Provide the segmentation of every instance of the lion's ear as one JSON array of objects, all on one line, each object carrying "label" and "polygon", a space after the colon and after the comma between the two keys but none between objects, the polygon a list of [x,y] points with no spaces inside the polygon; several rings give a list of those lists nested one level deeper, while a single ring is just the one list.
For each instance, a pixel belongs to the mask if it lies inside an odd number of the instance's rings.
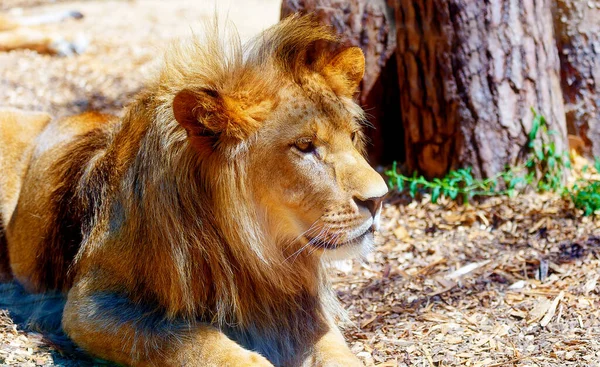
[{"label": "lion's ear", "polygon": [[242,140],[246,138],[257,129],[270,110],[271,105],[267,103],[253,103],[225,95],[211,89],[191,90],[186,89],[179,92],[173,100],[173,110],[175,119],[185,128],[190,136],[215,136],[231,138]]},{"label": "lion's ear", "polygon": [[349,47],[335,55],[323,68],[322,73],[326,78],[332,88],[337,94],[352,97],[357,91],[365,71],[365,59],[362,50],[358,47]]}]

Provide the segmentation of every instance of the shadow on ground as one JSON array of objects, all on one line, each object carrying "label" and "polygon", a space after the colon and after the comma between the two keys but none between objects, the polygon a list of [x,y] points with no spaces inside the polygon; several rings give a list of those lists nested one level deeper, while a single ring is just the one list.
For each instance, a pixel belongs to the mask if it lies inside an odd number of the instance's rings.
[{"label": "shadow on ground", "polygon": [[5,309],[19,330],[31,333],[37,333],[42,335],[42,341],[52,348],[50,352],[53,363],[58,366],[70,367],[80,366],[84,367],[93,366],[115,366],[104,361],[91,358],[74,344],[63,331],[61,327],[61,322],[65,299],[64,295],[57,293],[33,294],[28,293],[17,282],[0,283],[0,309]]}]

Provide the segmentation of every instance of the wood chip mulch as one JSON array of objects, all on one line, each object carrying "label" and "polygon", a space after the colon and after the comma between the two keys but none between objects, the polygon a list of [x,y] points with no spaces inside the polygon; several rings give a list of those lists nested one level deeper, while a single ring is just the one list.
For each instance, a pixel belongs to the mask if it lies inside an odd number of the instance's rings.
[{"label": "wood chip mulch", "polygon": [[600,366],[600,218],[584,217],[558,196],[527,194],[514,198],[494,198],[480,204],[463,206],[448,202],[437,205],[426,202],[390,205],[385,208],[384,225],[377,249],[365,260],[339,266],[336,272],[336,287],[355,324],[347,329],[353,350],[372,366]]}]

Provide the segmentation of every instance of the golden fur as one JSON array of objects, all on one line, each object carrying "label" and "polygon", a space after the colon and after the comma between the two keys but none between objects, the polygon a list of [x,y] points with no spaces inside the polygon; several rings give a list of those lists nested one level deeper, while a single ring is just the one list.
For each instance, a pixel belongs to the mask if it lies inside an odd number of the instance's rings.
[{"label": "golden fur", "polygon": [[[338,42],[331,32],[308,17],[290,17],[262,34],[244,48],[235,37],[225,42],[219,35],[176,45],[166,53],[163,70],[132,103],[121,118],[91,113],[51,122],[20,151],[32,151],[27,171],[14,175],[21,186],[18,203],[2,213],[12,274],[26,289],[37,292],[55,288],[69,293],[62,322],[66,332],[75,342],[94,355],[127,365],[246,366],[358,366],[333,321],[343,315],[329,287],[323,269],[326,259],[369,246],[379,213],[381,197],[388,191],[382,178],[364,161],[361,129],[362,110],[351,100],[364,71],[364,57],[358,48],[346,48],[333,55],[315,44]],[[10,123],[0,113],[0,125]]]},{"label": "golden fur", "polygon": [[[7,247],[3,228],[6,223],[5,220],[10,217],[18,200],[22,178],[26,170],[32,151],[31,141],[38,135],[51,119],[46,113],[26,112],[13,109],[1,108],[0,113],[3,122],[0,126],[0,165],[4,170],[0,178],[0,281],[9,280],[11,276],[8,261]],[[10,167],[10,169],[3,168]]]}]

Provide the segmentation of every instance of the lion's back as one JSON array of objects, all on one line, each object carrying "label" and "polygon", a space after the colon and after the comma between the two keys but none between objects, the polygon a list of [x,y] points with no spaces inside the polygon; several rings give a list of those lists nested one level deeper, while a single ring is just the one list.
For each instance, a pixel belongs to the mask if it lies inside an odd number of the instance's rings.
[{"label": "lion's back", "polygon": [[[29,142],[29,152],[22,171],[13,175],[18,187],[14,206],[8,210],[4,218],[6,242],[11,271],[15,276],[27,289],[35,291],[47,289],[66,289],[70,283],[69,268],[82,240],[82,225],[84,216],[90,216],[93,209],[79,197],[78,188],[79,181],[97,154],[105,149],[110,131],[111,121],[115,121],[112,116],[91,112],[67,118],[55,120],[46,123]],[[7,157],[14,153],[14,146],[6,148]],[[25,121],[21,119],[16,119],[13,123],[21,125]]]},{"label": "lion's back", "polygon": [[4,233],[4,227],[8,222],[16,205],[20,188],[21,180],[26,168],[33,145],[35,139],[51,119],[48,114],[36,112],[28,112],[16,109],[0,108],[0,168],[2,172],[0,176],[0,280],[9,278],[7,251]]},{"label": "lion's back", "polygon": [[46,113],[29,112],[13,109],[0,109],[0,165],[3,173],[0,177],[0,221],[7,223],[16,204],[20,187],[20,182],[27,166],[33,145],[36,138],[51,119]]}]

